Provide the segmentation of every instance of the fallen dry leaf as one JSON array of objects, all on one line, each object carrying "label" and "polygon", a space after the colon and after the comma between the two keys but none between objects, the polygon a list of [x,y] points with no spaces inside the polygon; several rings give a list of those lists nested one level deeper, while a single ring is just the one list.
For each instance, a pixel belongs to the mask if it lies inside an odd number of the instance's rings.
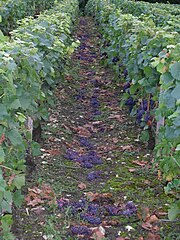
[{"label": "fallen dry leaf", "polygon": [[108,193],[102,193],[104,194],[96,193],[89,192],[84,194],[89,198],[90,203],[91,202],[102,202],[111,203],[113,202],[112,198],[112,194]]},{"label": "fallen dry leaf", "polygon": [[133,147],[132,145],[125,145],[127,146],[122,146],[122,150],[125,151],[125,150],[130,151],[134,148]]},{"label": "fallen dry leaf", "polygon": [[87,188],[86,184],[82,183],[80,183],[79,185],[78,183],[78,188],[82,190],[83,190]]},{"label": "fallen dry leaf", "polygon": [[148,223],[149,222],[145,223],[143,222],[141,226],[142,226],[142,228],[146,230],[151,231],[153,227],[152,224]]},{"label": "fallen dry leaf", "polygon": [[90,131],[83,127],[78,127],[74,129],[76,130],[76,131],[79,136],[84,137],[90,137],[91,135]]},{"label": "fallen dry leaf", "polygon": [[37,207],[31,209],[31,211],[32,211],[39,215],[40,214],[42,214],[45,210],[46,209],[40,206]]},{"label": "fallen dry leaf", "polygon": [[142,207],[140,212],[137,213],[138,217],[141,221],[146,222],[146,218],[147,220],[151,215],[150,216],[150,211],[148,207]]},{"label": "fallen dry leaf", "polygon": [[34,207],[38,205],[45,203],[44,202],[42,199],[38,198],[37,197],[32,200],[31,199],[31,198],[27,196],[26,198],[25,196],[26,203],[27,201],[27,206],[31,206]]},{"label": "fallen dry leaf", "polygon": [[91,229],[93,230],[92,238],[91,236],[91,238],[96,240],[100,240],[104,239],[105,235],[105,229],[101,226],[99,227]]},{"label": "fallen dry leaf", "polygon": [[135,160],[131,162],[138,165],[138,166],[142,166],[142,167],[148,164],[148,161],[143,161]]},{"label": "fallen dry leaf", "polygon": [[111,226],[119,226],[120,224],[120,222],[119,221],[114,219],[115,220],[104,221],[102,222],[102,226],[106,227]]},{"label": "fallen dry leaf", "polygon": [[136,169],[134,168],[129,168],[128,171],[132,173],[136,171]]},{"label": "fallen dry leaf", "polygon": [[153,215],[148,218],[146,218],[146,222],[151,223],[156,223],[158,220],[159,222],[159,220],[156,215]]},{"label": "fallen dry leaf", "polygon": [[148,233],[148,235],[146,239],[147,240],[160,240],[161,239],[160,235],[155,234],[151,233]]},{"label": "fallen dry leaf", "polygon": [[42,192],[42,190],[36,187],[32,188],[28,188],[28,192],[32,192],[38,195]]},{"label": "fallen dry leaf", "polygon": [[154,212],[157,217],[160,218],[161,216],[165,216],[169,213],[166,212],[156,211]]},{"label": "fallen dry leaf", "polygon": [[150,231],[157,232],[161,229],[157,226],[158,225],[152,226],[154,225],[148,222],[144,222],[146,223],[142,223],[142,225],[141,225],[143,229]]},{"label": "fallen dry leaf", "polygon": [[158,180],[162,180],[162,174],[160,170],[158,170]]},{"label": "fallen dry leaf", "polygon": [[47,200],[50,205],[55,199],[55,195],[53,191],[49,185],[43,184],[41,187],[41,189],[37,187],[32,188],[28,188],[28,193],[26,197],[25,198],[26,203],[27,201],[27,206],[30,206],[35,207],[35,206],[43,204]]},{"label": "fallen dry leaf", "polygon": [[62,152],[58,149],[48,149],[50,150],[45,150],[43,151],[51,155],[52,156],[58,155]]}]

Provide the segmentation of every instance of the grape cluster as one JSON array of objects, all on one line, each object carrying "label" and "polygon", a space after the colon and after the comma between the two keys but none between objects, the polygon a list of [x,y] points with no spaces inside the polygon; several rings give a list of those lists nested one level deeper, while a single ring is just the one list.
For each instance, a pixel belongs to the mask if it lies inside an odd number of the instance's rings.
[{"label": "grape cluster", "polygon": [[102,160],[98,157],[96,152],[94,151],[90,151],[86,154],[83,154],[81,155],[75,151],[71,150],[67,150],[66,155],[64,157],[67,159],[80,163],[82,167],[87,168],[91,168],[95,165],[97,165],[102,164]]},{"label": "grape cluster", "polygon": [[96,179],[100,178],[101,172],[102,171],[94,171],[89,173],[88,172],[87,179],[88,181],[92,181]]},{"label": "grape cluster", "polygon": [[81,214],[81,218],[89,223],[94,225],[98,225],[101,224],[102,220],[101,222],[101,218],[88,214]]},{"label": "grape cluster", "polygon": [[88,150],[93,150],[94,148],[94,146],[89,142],[88,138],[84,137],[81,137],[79,140],[80,146],[84,147]]},{"label": "grape cluster", "polygon": [[125,208],[126,209],[122,211],[120,207],[117,207],[113,205],[110,205],[106,206],[106,209],[111,216],[116,216],[121,215],[130,216],[136,213],[137,211],[137,209],[135,205],[132,201],[130,201],[126,204]]},{"label": "grape cluster", "polygon": [[92,234],[92,230],[86,226],[78,225],[80,226],[72,226],[71,229],[71,233],[74,235],[81,235],[90,236]]},{"label": "grape cluster", "polygon": [[[150,110],[154,109],[155,105],[155,103],[151,98],[150,101],[146,100],[142,100],[141,103],[138,108],[136,112],[136,122],[139,124],[144,123],[148,123],[151,119],[152,121],[152,117],[151,115]],[[131,112],[133,108],[137,103],[139,101],[134,100],[132,96],[131,96],[126,100],[125,105],[127,105],[129,107],[129,111]],[[129,87],[130,89],[131,83],[132,82],[128,82],[123,86],[123,90],[124,94],[126,92],[130,94]]]},{"label": "grape cluster", "polygon": [[79,154],[78,152],[70,149],[69,148],[66,152],[66,155],[65,153],[64,158],[68,159],[69,160],[73,160],[74,161],[78,158]]},{"label": "grape cluster", "polygon": [[136,103],[136,101],[131,97],[130,97],[126,100],[125,105],[127,105],[129,108],[130,113],[131,112]]},{"label": "grape cluster", "polygon": [[121,214],[119,214],[120,208],[113,205],[109,205],[105,207],[106,210],[110,216],[116,216]]},{"label": "grape cluster", "polygon": [[[59,209],[62,211],[63,209],[70,208],[71,212],[74,216],[79,215],[81,219],[92,225],[97,225],[101,224],[104,216],[120,216],[120,215],[124,216],[129,217],[137,213],[137,209],[135,205],[132,201],[127,202],[123,211],[122,207],[115,206],[114,204],[110,205],[100,205],[100,203],[90,203],[84,198],[83,198],[78,201],[71,202],[68,200],[63,198],[57,201]],[[71,227],[71,233],[75,235],[83,235],[87,236],[92,234],[91,233],[90,228],[87,227],[83,225],[77,225],[79,226],[75,226]]]},{"label": "grape cluster", "polygon": [[87,203],[86,199],[83,198],[79,200],[80,201],[70,203],[68,206],[70,207],[71,211],[72,214],[76,214],[81,212],[84,211],[88,203]]},{"label": "grape cluster", "polygon": [[115,56],[117,57],[113,57],[112,60],[112,62],[115,64],[120,60],[119,57]]},{"label": "grape cluster", "polygon": [[[137,110],[136,117],[137,123],[141,124],[139,123],[143,122],[146,123],[150,120],[152,120],[152,116],[150,114],[150,109],[154,109],[154,105],[155,105],[154,101],[151,99],[149,102],[149,104],[147,100],[143,100]],[[148,107],[148,103],[149,105],[149,110]]]},{"label": "grape cluster", "polygon": [[69,203],[70,202],[66,199],[62,198],[63,199],[57,200],[57,204],[59,209],[62,210],[67,207],[68,207]]},{"label": "grape cluster", "polygon": [[127,92],[127,89],[128,91],[131,85],[130,81],[129,83],[128,81],[125,85],[124,83],[123,90],[125,92]]},{"label": "grape cluster", "polygon": [[128,77],[128,73],[127,69],[124,69],[123,74],[124,74],[124,78],[127,78]]},{"label": "grape cluster", "polygon": [[137,213],[137,209],[134,203],[132,202],[134,201],[130,201],[126,204],[125,209],[122,213],[122,214],[126,216],[130,216],[136,213]]}]

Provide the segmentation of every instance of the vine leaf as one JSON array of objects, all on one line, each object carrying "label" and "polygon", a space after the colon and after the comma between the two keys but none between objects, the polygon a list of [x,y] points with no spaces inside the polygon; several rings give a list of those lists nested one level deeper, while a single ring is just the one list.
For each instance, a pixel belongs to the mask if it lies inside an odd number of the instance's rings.
[{"label": "vine leaf", "polygon": [[21,189],[21,187],[25,185],[25,175],[23,174],[19,174],[21,175],[17,175],[14,177],[13,184],[18,188],[16,189]]},{"label": "vine leaf", "polygon": [[175,79],[180,80],[180,62],[178,62],[174,63],[172,66],[171,64],[170,71],[170,72]]},{"label": "vine leaf", "polygon": [[174,220],[175,220],[177,216],[180,212],[180,210],[178,204],[179,203],[176,203],[172,204],[170,209],[168,211],[168,216],[169,220],[173,221]]}]

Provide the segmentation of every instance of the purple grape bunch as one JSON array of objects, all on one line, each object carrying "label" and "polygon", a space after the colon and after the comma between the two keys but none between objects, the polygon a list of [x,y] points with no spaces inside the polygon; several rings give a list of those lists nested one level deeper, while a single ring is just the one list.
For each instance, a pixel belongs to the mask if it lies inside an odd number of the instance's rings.
[{"label": "purple grape bunch", "polygon": [[90,224],[94,225],[98,225],[102,223],[102,222],[101,218],[93,215],[87,214],[81,214],[81,216],[82,220],[86,221]]},{"label": "purple grape bunch", "polygon": [[71,229],[71,233],[74,235],[81,235],[90,236],[92,234],[92,230],[86,226],[79,225],[77,226],[72,226]]},{"label": "purple grape bunch", "polygon": [[[151,99],[149,103],[147,102],[149,101],[145,100],[142,101],[140,106],[138,107],[136,115],[136,119],[137,123],[141,124],[139,123],[143,122],[146,123],[150,120],[152,119],[150,112],[150,109],[154,109],[154,105],[155,105],[154,101]],[[149,105],[149,110],[148,107],[148,103]]]},{"label": "purple grape bunch", "polygon": [[125,85],[124,83],[123,90],[125,92],[127,92],[127,89],[128,91],[131,85],[130,81],[129,83],[128,81]]},{"label": "purple grape bunch", "polygon": [[92,150],[85,154],[80,155],[79,153],[73,150],[69,149],[66,153],[64,157],[69,160],[73,160],[72,161],[80,163],[81,166],[85,168],[91,168],[95,165],[99,165],[102,164],[102,160],[101,159],[97,154],[96,152]]},{"label": "purple grape bunch", "polygon": [[125,208],[126,209],[122,211],[120,207],[117,207],[113,205],[109,205],[105,207],[107,212],[108,212],[110,216],[117,216],[121,215],[128,216],[128,217],[136,213],[137,211],[137,209],[135,205],[132,201],[130,201],[126,204]]},{"label": "purple grape bunch", "polygon": [[112,58],[112,63],[116,64],[119,60],[120,60],[118,56]]},{"label": "purple grape bunch", "polygon": [[137,208],[133,202],[134,201],[130,201],[126,204],[125,209],[125,210],[121,213],[126,216],[130,216],[137,213]]},{"label": "purple grape bunch", "polygon": [[134,97],[130,97],[126,100],[125,105],[127,105],[129,108],[130,113],[131,112],[136,103],[136,101],[132,98]]},{"label": "purple grape bunch", "polygon": [[80,146],[84,147],[88,150],[93,150],[95,148],[90,142],[88,139],[89,138],[84,137],[80,137],[79,141],[80,145]]},{"label": "purple grape bunch", "polygon": [[109,205],[105,207],[106,210],[110,216],[116,216],[120,215],[120,211],[119,213],[120,209],[120,208],[113,205]]},{"label": "purple grape bunch", "polygon": [[88,173],[87,178],[88,181],[94,181],[96,179],[100,178],[101,172],[102,171],[91,171],[93,172]]}]

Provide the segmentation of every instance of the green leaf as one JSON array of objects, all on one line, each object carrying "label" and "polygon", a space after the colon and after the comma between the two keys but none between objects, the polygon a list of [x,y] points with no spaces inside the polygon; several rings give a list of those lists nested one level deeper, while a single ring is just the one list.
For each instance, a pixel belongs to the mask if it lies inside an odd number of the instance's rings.
[{"label": "green leaf", "polygon": [[170,209],[168,211],[168,217],[170,221],[171,221],[175,220],[177,216],[180,212],[180,210],[178,202],[177,202],[173,204],[172,204]]},{"label": "green leaf", "polygon": [[4,194],[1,190],[0,193],[0,206],[2,201],[3,201]]},{"label": "green leaf", "polygon": [[16,207],[20,207],[22,204],[24,200],[24,196],[22,195],[20,190],[17,190],[13,195],[13,200]]},{"label": "green leaf", "polygon": [[0,104],[0,120],[4,120],[5,119],[3,118],[8,116],[7,108],[2,104]]},{"label": "green leaf", "polygon": [[36,142],[32,142],[31,146],[32,150],[32,155],[34,156],[38,156],[42,154],[42,152],[40,150],[40,145]]},{"label": "green leaf", "polygon": [[164,71],[164,64],[160,62],[157,66],[157,71],[161,73],[165,72]]},{"label": "green leaf", "polygon": [[8,231],[3,231],[3,240],[15,240],[16,239],[14,235],[10,232],[10,228],[8,229],[6,230]]},{"label": "green leaf", "polygon": [[20,103],[22,107],[24,110],[28,109],[30,105],[32,100],[29,94],[30,93],[24,93],[20,98],[19,96]]},{"label": "green leaf", "polygon": [[0,148],[0,163],[4,162],[4,160],[5,154],[3,149],[1,145]]},{"label": "green leaf", "polygon": [[23,185],[24,187],[25,183],[25,175],[23,174],[19,174],[21,175],[16,175],[13,181],[13,184],[18,188],[16,189],[21,189]]},{"label": "green leaf", "polygon": [[180,62],[178,62],[174,63],[172,66],[171,64],[170,71],[170,72],[175,79],[180,80]]},{"label": "green leaf", "polygon": [[11,130],[8,134],[8,137],[10,140],[12,144],[12,145],[17,146],[22,144],[22,137],[18,131],[17,129],[15,129]]},{"label": "green leaf", "polygon": [[135,84],[130,87],[130,92],[131,94],[135,94],[135,93],[137,90],[139,86],[138,84]]},{"label": "green leaf", "polygon": [[15,99],[10,105],[9,109],[17,109],[21,107],[21,105],[19,99]]},{"label": "green leaf", "polygon": [[6,201],[4,199],[1,204],[2,211],[6,213],[12,213],[12,209],[11,204],[13,204]]},{"label": "green leaf", "polygon": [[180,85],[177,85],[171,93],[171,94],[177,101],[180,97]]},{"label": "green leaf", "polygon": [[146,129],[145,131],[142,131],[140,136],[140,140],[144,142],[147,142],[149,139],[149,133]]},{"label": "green leaf", "polygon": [[178,151],[180,151],[180,144],[178,144],[175,150]]},{"label": "green leaf", "polygon": [[162,83],[166,85],[169,84],[173,83],[174,80],[172,76],[169,72],[165,72],[167,73],[163,73],[161,76],[161,79]]},{"label": "green leaf", "polygon": [[7,214],[3,216],[1,220],[1,224],[2,224],[3,231],[5,231],[9,230],[9,228],[12,224],[13,223],[12,219],[12,215],[8,214]]}]

